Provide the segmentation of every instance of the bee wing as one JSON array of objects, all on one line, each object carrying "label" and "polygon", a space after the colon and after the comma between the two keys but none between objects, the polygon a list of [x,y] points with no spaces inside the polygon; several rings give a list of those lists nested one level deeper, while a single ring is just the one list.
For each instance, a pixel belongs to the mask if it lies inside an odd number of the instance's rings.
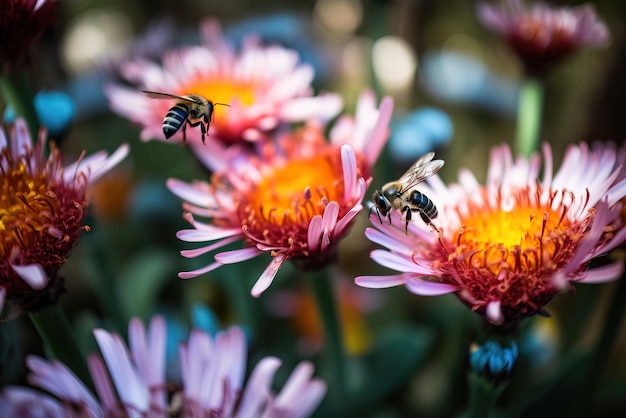
[{"label": "bee wing", "polygon": [[417,160],[398,181],[402,184],[402,190],[409,190],[419,183],[438,172],[444,164],[444,160],[433,160],[435,153],[431,152],[424,155]]},{"label": "bee wing", "polygon": [[146,91],[142,90],[143,93],[147,96],[151,98],[160,99],[175,99],[185,101],[191,103],[198,103],[197,101],[192,99],[192,98],[166,93],[150,91]]}]

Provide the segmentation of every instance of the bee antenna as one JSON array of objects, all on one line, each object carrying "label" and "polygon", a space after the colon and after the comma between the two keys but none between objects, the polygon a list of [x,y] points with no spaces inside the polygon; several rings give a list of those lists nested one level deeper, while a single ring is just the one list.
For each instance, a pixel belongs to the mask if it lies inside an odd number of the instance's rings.
[{"label": "bee antenna", "polygon": [[214,107],[216,105],[221,105],[230,107],[230,106],[229,104],[219,103],[213,103]]}]

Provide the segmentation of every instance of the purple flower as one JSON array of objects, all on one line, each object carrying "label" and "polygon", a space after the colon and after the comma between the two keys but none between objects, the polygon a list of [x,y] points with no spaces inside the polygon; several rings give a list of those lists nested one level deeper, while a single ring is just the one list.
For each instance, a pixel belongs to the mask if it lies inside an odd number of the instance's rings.
[{"label": "purple flower", "polygon": [[267,357],[259,361],[244,388],[247,348],[244,332],[236,326],[217,334],[214,338],[200,330],[193,331],[188,341],[180,344],[180,357],[183,386],[165,381],[166,322],[162,316],[154,316],[147,329],[139,318],[132,319],[129,325],[128,347],[120,335],[99,328],[93,331],[103,357],[94,354],[89,357],[88,362],[97,397],[62,363],[29,355],[27,365],[30,370],[29,382],[54,396],[21,387],[6,387],[0,394],[0,416],[89,417],[149,417],[153,418],[173,416],[188,417],[240,418],[247,417],[308,417],[317,407],[326,392],[326,385],[322,380],[313,377],[313,365],[308,362],[300,362],[277,394],[272,391],[272,379],[282,361],[274,357]]},{"label": "purple flower", "polygon": [[527,72],[531,75],[540,75],[552,66],[583,47],[603,47],[609,42],[609,32],[605,23],[598,18],[592,5],[586,4],[574,7],[553,8],[546,4],[538,2],[526,7],[521,0],[505,0],[503,4],[499,6],[482,3],[477,6],[477,16],[484,26],[498,34],[504,39],[523,62]]}]

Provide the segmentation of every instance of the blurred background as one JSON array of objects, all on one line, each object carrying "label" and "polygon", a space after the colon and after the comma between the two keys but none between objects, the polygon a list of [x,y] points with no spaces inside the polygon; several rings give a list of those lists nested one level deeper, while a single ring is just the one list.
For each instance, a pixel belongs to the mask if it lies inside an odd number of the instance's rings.
[{"label": "blurred background", "polygon": [[[50,133],[68,158],[75,159],[81,151],[112,150],[125,141],[131,144],[131,156],[92,188],[92,215],[86,222],[91,226],[61,271],[68,291],[61,300],[85,347],[96,350],[90,331],[96,325],[126,333],[127,318],[137,315],[146,318],[158,311],[167,315],[174,348],[193,325],[213,331],[240,321],[231,296],[233,279],[249,290],[268,260],[250,261],[183,282],[176,273],[198,267],[207,261],[186,259],[178,254],[186,245],[176,239],[175,232],[186,227],[179,200],[165,188],[165,180],[172,177],[184,180],[206,179],[208,173],[187,148],[158,141],[140,142],[139,128],[110,110],[102,89],[108,83],[124,83],[116,68],[125,58],[140,54],[158,60],[164,50],[198,42],[198,21],[209,16],[220,19],[225,35],[237,43],[246,33],[257,32],[265,43],[277,43],[297,50],[316,69],[315,90],[340,92],[346,103],[345,113],[352,113],[359,92],[372,87],[379,98],[388,94],[396,100],[391,138],[374,174],[372,190],[401,174],[418,156],[432,149],[447,162],[440,174],[446,182],[455,181],[459,167],[469,167],[481,181],[485,177],[490,146],[513,141],[518,90],[523,76],[518,61],[501,41],[477,22],[473,0],[303,0],[299,1],[189,0],[62,0],[59,24],[36,44],[28,74],[33,92],[63,92],[73,99],[70,124]],[[341,246],[337,283],[347,347],[354,355],[363,355],[389,335],[410,328],[423,344],[423,358],[404,384],[391,391],[364,417],[455,416],[466,403],[465,354],[478,320],[452,296],[429,298],[416,296],[401,288],[374,291],[353,286],[354,276],[386,271],[368,259],[373,245],[362,234],[368,222],[365,210]],[[626,2],[600,0],[591,2],[610,29],[612,41],[608,48],[581,51],[547,77],[541,140],[551,143],[557,163],[568,144],[583,141],[626,138],[622,101],[626,94],[626,40],[625,36]],[[529,389],[550,376],[558,359],[573,346],[593,342],[602,309],[585,310],[586,304],[610,294],[613,284],[580,287],[547,305],[552,318],[534,318],[526,324],[537,338],[527,341],[519,373],[499,402],[520,414],[553,415],[568,393],[536,393]],[[251,360],[270,354],[281,357],[290,367],[302,358],[315,358],[324,343],[308,288],[289,265],[278,276],[271,290],[258,299],[248,298],[249,308],[262,313],[251,341]],[[624,416],[626,406],[626,364],[626,336],[624,332],[602,391],[602,416]],[[18,334],[20,342],[11,347],[19,356],[43,351],[27,317],[3,324],[5,331]],[[24,382],[23,361],[3,371],[3,383]],[[101,294],[106,294],[109,306],[103,306]]]}]

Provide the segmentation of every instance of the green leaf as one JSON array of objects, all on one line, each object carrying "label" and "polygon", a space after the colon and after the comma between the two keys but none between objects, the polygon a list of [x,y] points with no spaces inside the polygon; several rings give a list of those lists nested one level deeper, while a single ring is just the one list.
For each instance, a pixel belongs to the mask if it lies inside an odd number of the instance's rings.
[{"label": "green leaf", "polygon": [[117,282],[117,292],[119,296],[121,305],[129,317],[138,316],[145,318],[151,314],[153,309],[156,304],[157,298],[165,283],[169,280],[179,280],[176,275],[174,266],[176,265],[174,255],[168,251],[157,249],[148,249],[138,254],[132,259],[119,276]]}]

